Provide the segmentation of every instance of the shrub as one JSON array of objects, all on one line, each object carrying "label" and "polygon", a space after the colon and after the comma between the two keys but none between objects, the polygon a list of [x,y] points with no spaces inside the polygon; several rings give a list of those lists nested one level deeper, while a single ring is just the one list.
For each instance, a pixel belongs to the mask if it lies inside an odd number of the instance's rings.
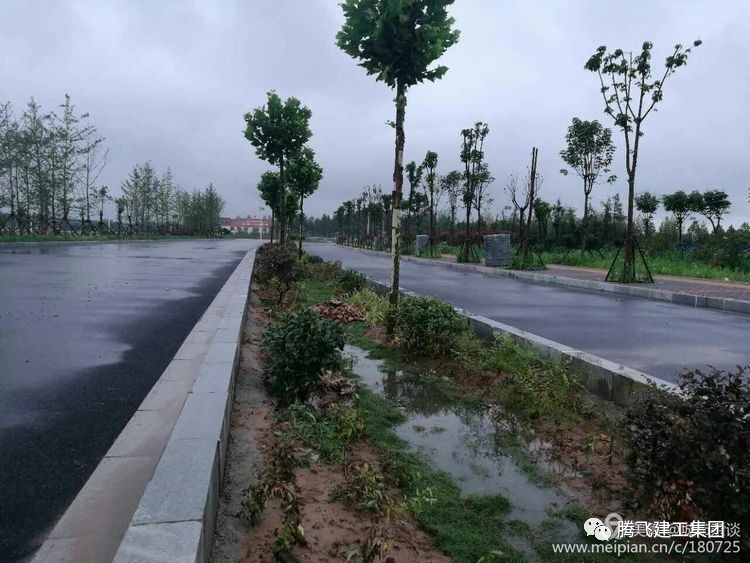
[{"label": "shrub", "polygon": [[367,287],[367,279],[365,275],[353,269],[344,269],[336,282],[336,287],[339,293],[345,295],[350,295]]},{"label": "shrub", "polygon": [[285,296],[303,277],[304,271],[293,249],[275,244],[263,244],[256,253],[256,260],[253,274],[256,281],[278,292],[278,303],[282,302]]},{"label": "shrub", "polygon": [[344,332],[339,324],[329,321],[310,311],[304,311],[294,314],[286,314],[270,325],[263,336],[262,348],[266,355],[266,368],[273,381],[273,391],[285,402],[290,403],[300,399],[304,399],[326,371],[340,369],[342,362],[342,351],[345,343]]},{"label": "shrub", "polygon": [[388,307],[388,300],[376,294],[371,288],[366,288],[353,293],[347,300],[349,304],[366,312],[366,325],[373,326],[385,323]]},{"label": "shrub", "polygon": [[421,353],[440,356],[444,356],[451,352],[460,333],[468,329],[466,323],[450,304],[441,301],[435,298],[421,296],[402,300],[394,314],[394,336],[397,343],[407,348]]},{"label": "shrub", "polygon": [[707,373],[696,371],[681,375],[678,384],[681,396],[661,390],[644,395],[628,411],[626,417],[626,436],[630,449],[627,459],[631,479],[642,500],[667,520],[703,518],[740,522],[743,528],[750,526],[750,397],[749,368],[739,368],[734,372],[723,372],[712,369]]},{"label": "shrub", "polygon": [[519,346],[510,337],[496,335],[484,362],[485,369],[506,374],[507,389],[513,402],[525,412],[527,416],[534,417],[559,414],[562,410],[575,413],[582,411],[581,386],[574,374],[570,371],[567,364],[541,358],[532,350]]},{"label": "shrub", "polygon": [[338,261],[333,262],[320,260],[321,261],[311,260],[316,257],[309,257],[312,259],[305,264],[306,272],[306,276],[310,278],[316,278],[325,283],[330,284],[335,284],[341,275],[343,270],[340,262]]}]

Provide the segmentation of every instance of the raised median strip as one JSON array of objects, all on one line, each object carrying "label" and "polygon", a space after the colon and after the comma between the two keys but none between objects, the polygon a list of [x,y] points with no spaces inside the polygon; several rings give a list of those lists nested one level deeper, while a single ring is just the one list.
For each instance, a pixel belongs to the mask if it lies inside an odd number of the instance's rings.
[{"label": "raised median strip", "polygon": [[[705,296],[653,288],[642,285],[630,285],[547,274],[543,274],[533,271],[511,270],[474,264],[460,263],[402,255],[401,260],[431,266],[483,274],[489,276],[502,277],[555,285],[631,296],[669,302],[699,308],[707,308],[736,313],[750,314],[750,301],[746,301],[728,298]],[[388,256],[388,252],[346,247],[363,253],[381,256]]]},{"label": "raised median strip", "polygon": [[[588,391],[602,398],[621,406],[627,406],[640,394],[647,392],[653,388],[651,382],[657,383],[660,388],[674,392],[679,391],[676,385],[656,379],[640,371],[605,359],[500,322],[456,308],[457,312],[465,318],[473,332],[481,338],[487,339],[496,334],[510,337],[521,346],[534,349],[540,356],[567,362],[573,372]],[[388,285],[368,277],[368,283],[376,292],[384,293],[389,290]],[[417,293],[400,288],[399,293],[405,297],[415,297]]]},{"label": "raised median strip", "polygon": [[247,253],[188,336],[168,366],[37,553],[34,562],[67,561],[106,562],[208,561],[221,480],[226,454],[234,375],[236,370],[255,251]]}]

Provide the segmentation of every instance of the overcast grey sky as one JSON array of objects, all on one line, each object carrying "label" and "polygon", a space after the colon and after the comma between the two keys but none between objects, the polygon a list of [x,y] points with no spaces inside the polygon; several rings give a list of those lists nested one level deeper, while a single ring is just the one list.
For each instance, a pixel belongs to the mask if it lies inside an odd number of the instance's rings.
[{"label": "overcast grey sky", "polygon": [[[313,111],[311,143],[324,170],[323,183],[309,202],[309,213],[331,212],[342,201],[356,196],[364,184],[378,184],[390,191],[394,133],[384,122],[394,117],[393,95],[333,44],[343,16],[335,0],[76,1],[4,0],[0,20],[0,100],[10,100],[19,113],[30,96],[51,110],[68,92],[80,111],[88,111],[109,145],[112,157],[102,181],[117,190],[133,163],[150,159],[159,170],[169,165],[183,189],[214,183],[227,202],[225,215],[257,213],[260,202],[254,185],[267,165],[258,159],[243,136],[243,113],[263,103],[266,90],[275,89],[284,97],[295,95]],[[581,187],[576,177],[562,177],[560,155],[567,125],[573,116],[607,122],[595,76],[582,67],[598,45],[637,50],[643,40],[653,40],[655,63],[660,66],[674,44],[700,38],[705,42],[666,85],[664,101],[646,122],[637,188],[662,193],[680,189],[724,188],[733,199],[731,222],[750,221],[747,193],[750,177],[750,0],[632,0],[627,3],[597,0],[542,1],[458,0],[451,10],[462,38],[441,60],[450,68],[443,80],[415,87],[409,92],[406,125],[406,159],[421,161],[427,149],[439,152],[441,173],[458,167],[459,131],[481,119],[491,126],[485,152],[496,181],[491,190],[498,209],[507,202],[502,190],[508,174],[525,170],[532,146],[539,146],[539,169],[545,177],[542,197],[581,207]],[[593,199],[596,204],[615,192],[626,193],[623,151],[618,149],[614,171],[621,179],[613,186],[597,186]]]}]

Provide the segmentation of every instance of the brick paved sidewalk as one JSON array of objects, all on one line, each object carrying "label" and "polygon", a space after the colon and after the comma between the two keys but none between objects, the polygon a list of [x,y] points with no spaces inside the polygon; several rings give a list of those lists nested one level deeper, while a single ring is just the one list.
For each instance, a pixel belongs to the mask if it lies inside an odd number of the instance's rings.
[{"label": "brick paved sidewalk", "polygon": [[[731,299],[750,302],[750,283],[692,278],[660,275],[654,275],[655,283],[651,286],[655,289],[701,296]],[[607,271],[602,269],[555,265],[548,265],[548,270],[538,273],[588,280],[604,281]]]}]

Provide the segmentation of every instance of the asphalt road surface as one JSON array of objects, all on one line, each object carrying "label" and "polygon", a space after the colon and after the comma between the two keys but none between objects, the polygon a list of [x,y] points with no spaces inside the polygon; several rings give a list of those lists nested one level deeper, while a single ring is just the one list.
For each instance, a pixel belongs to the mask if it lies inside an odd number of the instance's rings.
[{"label": "asphalt road surface", "polygon": [[[487,317],[630,367],[667,381],[675,381],[677,374],[687,369],[704,369],[708,364],[720,369],[733,369],[738,365],[750,365],[750,316],[696,308],[652,300],[489,276],[402,261],[400,287],[420,294],[436,296],[472,313]],[[386,254],[379,256],[329,244],[309,244],[305,250],[329,260],[340,260],[344,266],[356,269],[380,282],[390,283],[390,257]]]},{"label": "asphalt road surface", "polygon": [[195,241],[53,244],[0,244],[0,562],[23,559],[41,544],[46,534],[70,503],[169,362],[189,332],[252,243],[246,240],[218,241]]}]

